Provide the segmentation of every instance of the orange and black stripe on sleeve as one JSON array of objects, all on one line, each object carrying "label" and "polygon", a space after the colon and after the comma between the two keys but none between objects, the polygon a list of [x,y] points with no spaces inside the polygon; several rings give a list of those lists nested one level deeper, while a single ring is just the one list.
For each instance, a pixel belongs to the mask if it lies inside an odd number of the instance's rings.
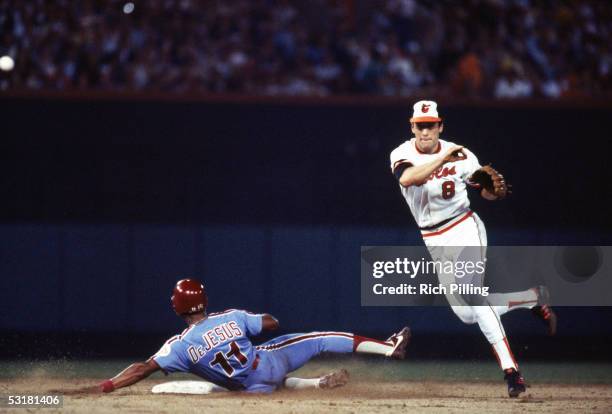
[{"label": "orange and black stripe on sleeve", "polygon": [[399,179],[404,171],[406,169],[413,166],[413,164],[407,160],[406,159],[402,159],[397,161],[393,164],[392,171],[395,177],[399,180]]}]

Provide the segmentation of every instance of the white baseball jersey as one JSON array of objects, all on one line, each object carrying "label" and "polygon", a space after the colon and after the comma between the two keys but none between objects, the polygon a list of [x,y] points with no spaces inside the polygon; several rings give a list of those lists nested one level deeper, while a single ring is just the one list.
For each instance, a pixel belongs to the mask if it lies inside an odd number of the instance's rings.
[{"label": "white baseball jersey", "polygon": [[[467,191],[467,179],[475,171],[481,167],[476,156],[470,151],[464,148],[463,151],[467,158],[453,163],[447,163],[431,174],[426,183],[419,186],[414,185],[407,188],[400,185],[401,191],[419,227],[427,227],[435,225],[443,221],[469,211],[470,204]],[[403,164],[418,166],[432,161],[457,144],[439,139],[438,149],[432,154],[421,153],[416,146],[416,139],[412,138],[402,144],[391,152],[390,161],[392,173],[399,166]]]},{"label": "white baseball jersey", "polygon": [[[435,229],[420,231],[433,261],[467,261],[475,262],[486,260],[487,235],[484,224],[477,215],[469,209],[469,201],[467,191],[467,180],[472,173],[481,167],[475,155],[470,151],[464,148],[466,159],[446,164],[433,172],[424,184],[406,188],[400,185],[401,191],[419,227],[435,227]],[[484,306],[476,305],[460,295],[450,293],[450,287],[445,293],[453,311],[466,324],[476,323],[492,346],[502,369],[517,368],[516,362],[509,347],[500,317],[504,313],[511,310],[510,306]],[[403,164],[418,166],[432,161],[454,146],[454,143],[441,140],[437,150],[432,154],[421,153],[416,147],[416,139],[412,138],[393,150],[390,157],[392,171]],[[443,271],[437,274],[441,286],[448,286],[461,281],[478,285],[484,283],[477,275],[471,275],[469,279],[460,278],[453,273]],[[509,304],[513,300],[538,303],[531,288],[524,292],[503,293]],[[454,218],[443,225],[435,226],[451,218]]]}]

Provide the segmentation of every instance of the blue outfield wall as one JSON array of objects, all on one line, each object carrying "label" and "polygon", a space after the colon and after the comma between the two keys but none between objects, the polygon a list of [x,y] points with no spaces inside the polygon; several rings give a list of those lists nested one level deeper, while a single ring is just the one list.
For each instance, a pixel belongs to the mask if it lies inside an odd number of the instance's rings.
[{"label": "blue outfield wall", "polygon": [[[360,306],[359,257],[361,245],[419,244],[418,234],[410,229],[341,227],[236,226],[222,225],[191,226],[142,224],[110,225],[14,225],[0,225],[0,286],[1,296],[0,329],[7,331],[40,332],[116,332],[169,334],[181,329],[182,323],[172,312],[169,301],[171,289],[178,278],[193,276],[203,279],[209,292],[209,310],[214,311],[232,307],[272,313],[280,319],[284,331],[329,330],[345,330],[386,334],[407,323],[421,333],[469,332],[477,327],[464,326],[447,308],[366,308]],[[610,333],[609,308],[583,308],[566,313],[560,334]],[[515,230],[490,232],[493,241],[514,240],[542,242],[564,239],[562,234],[541,235]],[[514,332],[538,332],[541,328],[533,318],[525,317],[526,311],[508,315],[507,328]]]}]

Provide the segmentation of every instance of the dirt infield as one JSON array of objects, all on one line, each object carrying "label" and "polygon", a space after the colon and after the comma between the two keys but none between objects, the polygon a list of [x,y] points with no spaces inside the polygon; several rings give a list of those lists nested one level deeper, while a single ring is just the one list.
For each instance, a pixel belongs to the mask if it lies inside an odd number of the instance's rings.
[{"label": "dirt infield", "polygon": [[[612,413],[612,388],[608,385],[562,385],[548,384],[530,388],[525,397],[512,400],[506,397],[503,384],[498,383],[480,382],[465,384],[438,381],[417,382],[407,381],[392,383],[358,381],[334,390],[280,391],[270,395],[245,395],[241,393],[222,393],[200,396],[168,395],[152,395],[149,389],[160,380],[148,380],[130,388],[120,390],[108,395],[87,395],[65,396],[63,410],[45,410],[45,412],[87,413],[91,414],[108,412],[114,410],[129,413],[151,413],[200,412],[237,414],[242,413],[254,414],[307,412],[312,413],[348,413],[367,412],[386,413],[409,412],[413,413],[502,412],[564,413],[577,412]],[[42,393],[52,390],[62,389],[67,391],[87,383],[95,383],[95,380],[38,379],[11,381],[10,392],[31,392]],[[3,394],[10,387],[6,380],[1,382]]]},{"label": "dirt infield", "polygon": [[[297,372],[296,376],[313,377],[345,365],[351,374],[349,385],[332,390],[282,390],[269,395],[248,395],[241,393],[220,393],[198,396],[172,395],[155,395],[150,392],[152,385],[171,380],[196,379],[190,376],[163,376],[158,374],[134,386],[105,395],[65,395],[63,408],[59,410],[45,409],[44,412],[86,413],[91,414],[119,411],[129,413],[173,413],[182,412],[247,414],[280,413],[352,413],[365,412],[388,413],[408,412],[413,413],[464,413],[487,412],[576,413],[581,412],[612,413],[612,385],[608,376],[610,365],[532,365],[525,368],[533,374],[526,379],[532,384],[523,398],[511,399],[507,397],[505,385],[494,364],[465,363],[455,364],[445,362],[433,363],[378,364],[347,360],[341,361],[323,361],[311,363]],[[123,365],[123,362],[31,364],[14,366],[5,365],[0,380],[0,394],[19,393],[45,394],[54,391],[69,392],[85,385],[96,384]],[[560,379],[567,383],[559,384]]]}]

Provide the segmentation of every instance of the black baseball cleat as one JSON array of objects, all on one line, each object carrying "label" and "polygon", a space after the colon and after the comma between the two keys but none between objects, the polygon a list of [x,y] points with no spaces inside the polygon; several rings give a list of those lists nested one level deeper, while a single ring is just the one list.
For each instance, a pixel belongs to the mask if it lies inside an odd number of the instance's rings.
[{"label": "black baseball cleat", "polygon": [[410,341],[411,337],[411,332],[409,327],[404,327],[401,331],[395,334],[388,338],[386,342],[392,342],[393,346],[392,350],[388,352],[387,356],[393,359],[398,359],[403,360],[406,356],[406,349]]},{"label": "black baseball cleat", "polygon": [[345,369],[340,369],[340,370],[329,373],[320,378],[319,383],[319,387],[323,389],[329,389],[338,387],[343,386],[347,384],[349,379],[349,372]]},{"label": "black baseball cleat", "polygon": [[550,305],[550,296],[547,287],[543,286],[538,286],[534,288],[538,300],[538,304],[531,309],[533,314],[540,319],[547,325],[548,333],[551,336],[556,334],[557,328],[557,317],[555,313],[552,309]]},{"label": "black baseball cleat", "polygon": [[526,391],[525,383],[524,379],[518,371],[513,368],[504,370],[505,374],[504,378],[507,382],[508,386],[508,393],[510,398],[516,398],[522,393]]}]

